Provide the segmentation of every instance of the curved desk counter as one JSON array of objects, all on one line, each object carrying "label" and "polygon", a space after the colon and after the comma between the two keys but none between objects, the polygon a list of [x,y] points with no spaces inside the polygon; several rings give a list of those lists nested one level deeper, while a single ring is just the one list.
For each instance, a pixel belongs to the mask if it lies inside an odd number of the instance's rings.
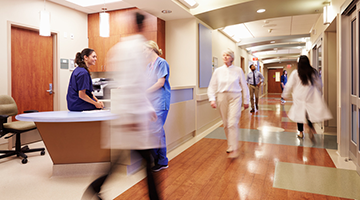
[{"label": "curved desk counter", "polygon": [[54,165],[54,172],[56,165],[69,164],[85,164],[106,162],[110,162],[110,149],[101,149],[101,143],[102,121],[111,120],[117,117],[109,111],[99,110],[95,111],[74,112],[68,111],[60,111],[44,112],[20,114],[16,116],[16,120],[27,121],[33,121],[35,123]]}]

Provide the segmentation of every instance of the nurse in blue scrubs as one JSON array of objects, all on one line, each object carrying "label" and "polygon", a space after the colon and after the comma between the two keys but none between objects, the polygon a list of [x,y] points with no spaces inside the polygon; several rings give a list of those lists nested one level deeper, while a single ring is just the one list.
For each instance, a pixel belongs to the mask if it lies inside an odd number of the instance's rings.
[{"label": "nurse in blue scrubs", "polygon": [[165,132],[163,127],[165,123],[168,113],[170,105],[171,88],[169,82],[169,64],[163,58],[159,57],[162,53],[162,51],[154,41],[148,41],[145,45],[145,53],[151,62],[148,66],[146,72],[147,72],[148,82],[147,96],[149,100],[152,104],[155,110],[157,117],[156,125],[152,129],[154,137],[158,137],[160,144],[161,148],[151,150],[154,158],[155,166],[153,167],[153,171],[159,171],[163,169],[168,168],[168,160],[167,156],[166,143]]},{"label": "nurse in blue scrubs", "polygon": [[92,92],[93,90],[92,80],[90,74],[89,67],[95,64],[97,58],[96,54],[94,50],[89,48],[84,48],[81,53],[79,51],[76,55],[75,62],[77,66],[71,75],[69,84],[68,88],[67,99],[67,106],[70,111],[80,111],[101,109],[105,106],[96,98]]}]

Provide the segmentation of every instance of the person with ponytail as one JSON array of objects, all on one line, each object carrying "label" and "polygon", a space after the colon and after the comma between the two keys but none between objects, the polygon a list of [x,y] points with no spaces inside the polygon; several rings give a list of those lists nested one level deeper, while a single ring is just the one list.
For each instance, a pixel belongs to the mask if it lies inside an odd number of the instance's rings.
[{"label": "person with ponytail", "polygon": [[75,62],[77,66],[71,75],[68,88],[67,97],[67,106],[70,111],[80,111],[100,109],[104,107],[103,103],[98,100],[93,93],[93,87],[89,69],[90,66],[95,65],[97,58],[96,54],[94,50],[89,48],[86,48],[76,54]]},{"label": "person with ponytail", "polygon": [[293,100],[293,104],[288,114],[288,116],[292,121],[297,122],[298,130],[297,137],[302,139],[305,135],[304,132],[303,124],[307,123],[309,127],[309,138],[314,141],[314,135],[316,132],[313,126],[312,122],[320,122],[331,119],[332,116],[327,106],[322,97],[322,84],[317,71],[311,66],[308,57],[304,55],[302,55],[299,57],[297,69],[292,72],[282,94],[282,98],[288,98],[292,95]]},{"label": "person with ponytail", "polygon": [[158,148],[152,150],[152,155],[154,159],[154,164],[153,171],[159,171],[168,168],[168,162],[166,146],[166,142],[165,131],[163,127],[165,123],[168,113],[170,107],[170,103],[171,89],[169,81],[170,70],[169,69],[169,65],[166,60],[160,57],[162,54],[162,50],[159,48],[157,43],[151,40],[145,43],[145,53],[149,63],[146,69],[147,79],[148,77],[148,83],[147,96],[154,108],[156,112],[157,118],[155,129],[152,130],[155,137],[157,137],[162,147]]}]

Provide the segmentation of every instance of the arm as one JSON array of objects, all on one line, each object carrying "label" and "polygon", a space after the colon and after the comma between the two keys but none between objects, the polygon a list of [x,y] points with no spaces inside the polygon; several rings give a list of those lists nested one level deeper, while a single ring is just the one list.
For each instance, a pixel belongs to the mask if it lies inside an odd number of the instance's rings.
[{"label": "arm", "polygon": [[79,98],[85,101],[94,105],[95,105],[96,108],[103,108],[103,106],[102,102],[95,101],[89,97],[86,93],[86,89],[82,90],[80,90],[79,93]]},{"label": "arm", "polygon": [[207,92],[209,100],[211,104],[211,107],[215,108],[217,107],[216,102],[217,83],[216,72],[218,70],[215,70],[211,78],[208,88]]},{"label": "arm", "polygon": [[149,88],[147,89],[147,93],[151,93],[159,89],[164,86],[165,81],[165,77],[161,77],[163,78],[158,79],[156,83]]},{"label": "arm", "polygon": [[102,109],[104,106],[103,102],[100,102],[93,93],[92,91],[93,98],[94,98],[96,102],[98,102],[102,105]]},{"label": "arm", "polygon": [[243,70],[241,68],[240,75],[240,86],[242,87],[243,99],[244,105],[244,109],[247,109],[249,107],[250,97],[249,90],[245,77]]},{"label": "arm", "polygon": [[259,72],[258,73],[259,75],[261,80],[259,82],[258,86],[262,85],[260,84],[264,82],[264,78],[262,74]]}]

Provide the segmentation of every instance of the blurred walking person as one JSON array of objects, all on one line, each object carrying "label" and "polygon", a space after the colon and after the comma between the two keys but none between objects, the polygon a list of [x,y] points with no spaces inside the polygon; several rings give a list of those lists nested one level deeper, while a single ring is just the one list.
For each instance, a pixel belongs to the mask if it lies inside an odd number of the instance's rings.
[{"label": "blurred walking person", "polygon": [[[118,115],[119,118],[111,121],[110,128],[110,138],[106,137],[107,135],[103,133],[103,147],[108,148],[122,150],[135,150],[146,162],[147,181],[150,200],[157,200],[159,197],[156,187],[154,177],[151,170],[152,159],[151,158],[151,149],[162,147],[158,138],[153,136],[150,129],[156,129],[155,123],[150,121],[156,121],[156,114],[154,109],[146,96],[146,73],[145,75],[146,61],[144,49],[145,38],[139,34],[121,38],[121,41],[109,50],[107,57],[107,62],[108,66],[113,72],[112,77],[119,87],[112,90],[111,99],[111,112]],[[115,160],[108,174],[104,175],[92,182],[87,191],[92,191],[100,198],[101,187],[109,176],[113,173],[118,160],[122,159],[119,155]],[[136,13],[136,22],[140,33],[142,31],[142,23],[145,17],[142,14]]]},{"label": "blurred walking person", "polygon": [[227,153],[229,153],[229,158],[234,158],[238,156],[238,125],[241,113],[242,98],[244,102],[244,109],[247,109],[249,105],[249,89],[248,89],[243,70],[239,67],[233,65],[234,57],[234,52],[231,50],[227,50],[223,52],[223,59],[224,65],[216,69],[215,70],[212,76],[209,84],[208,91],[207,91],[210,103],[213,108],[218,108],[223,122],[225,134],[226,134],[228,144]]},{"label": "blurred walking person", "polygon": [[314,135],[316,132],[312,123],[315,122],[320,122],[331,119],[332,116],[327,106],[322,97],[322,85],[321,80],[318,73],[310,64],[308,57],[304,55],[301,55],[298,60],[297,69],[292,72],[282,94],[283,99],[289,98],[292,94],[293,100],[293,104],[288,114],[288,116],[292,121],[297,122],[298,130],[297,138],[304,138],[304,128],[303,124],[307,123],[310,129],[309,134],[309,138],[314,141]]}]

